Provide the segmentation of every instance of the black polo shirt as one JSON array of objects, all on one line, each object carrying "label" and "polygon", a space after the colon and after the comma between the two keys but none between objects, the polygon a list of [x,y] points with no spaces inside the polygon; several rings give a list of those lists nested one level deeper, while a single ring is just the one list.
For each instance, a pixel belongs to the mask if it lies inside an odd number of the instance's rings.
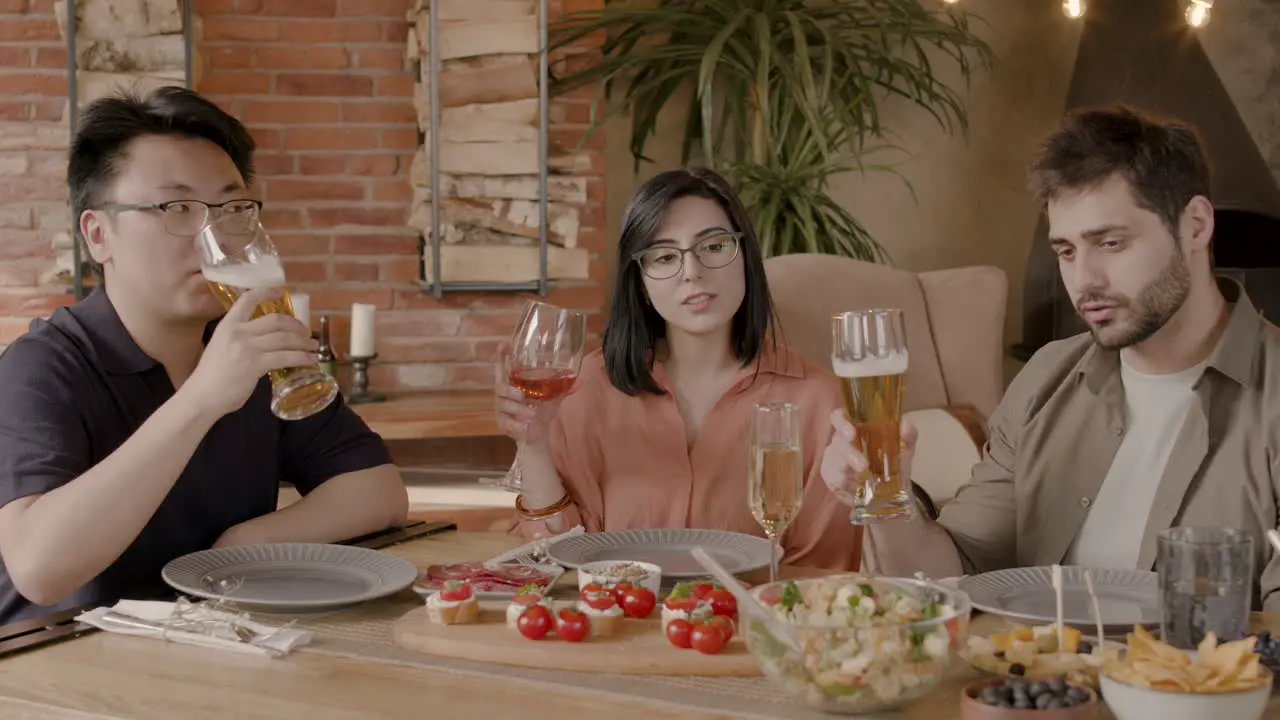
[{"label": "black polo shirt", "polygon": [[[142,533],[108,569],[56,607],[36,607],[16,592],[6,570],[0,562],[0,624],[88,603],[105,603],[162,588],[160,574],[165,563],[184,554],[209,548],[227,528],[277,509],[279,481],[291,482],[304,496],[333,476],[392,462],[385,444],[341,399],[306,420],[282,421],[270,412],[270,382],[264,377],[242,408],[216,421]],[[0,356],[0,507],[20,497],[47,492],[67,483],[98,464],[125,442],[176,391],[163,367],[139,348],[124,326],[103,290],[99,289],[77,305],[55,311],[48,320],[38,320]]]}]

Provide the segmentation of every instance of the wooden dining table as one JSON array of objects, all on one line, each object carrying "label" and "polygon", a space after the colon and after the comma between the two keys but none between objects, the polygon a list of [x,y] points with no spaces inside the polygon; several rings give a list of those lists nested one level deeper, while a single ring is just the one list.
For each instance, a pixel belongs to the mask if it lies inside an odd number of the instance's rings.
[{"label": "wooden dining table", "polygon": [[[501,682],[401,664],[301,651],[276,659],[102,632],[97,632],[0,659],[0,717],[27,720],[50,718],[180,718],[184,720],[207,718],[304,718],[308,720],[374,718],[554,718],[558,720],[675,717],[703,720],[736,717],[725,712],[673,712],[670,706],[641,699],[603,698],[592,690],[562,684],[551,688],[516,682]],[[432,563],[487,559],[521,543],[502,533],[447,532],[383,549],[422,568]],[[958,720],[961,688],[982,674],[956,659],[945,680],[931,694],[888,716],[900,720]],[[981,614],[971,622],[971,633],[987,633],[1005,621]],[[1280,719],[1280,702],[1273,696],[1266,717]],[[1261,623],[1280,630],[1280,617],[1259,617]],[[558,582],[573,585],[577,581],[570,572]],[[813,574],[800,569],[789,569],[792,575]]]}]

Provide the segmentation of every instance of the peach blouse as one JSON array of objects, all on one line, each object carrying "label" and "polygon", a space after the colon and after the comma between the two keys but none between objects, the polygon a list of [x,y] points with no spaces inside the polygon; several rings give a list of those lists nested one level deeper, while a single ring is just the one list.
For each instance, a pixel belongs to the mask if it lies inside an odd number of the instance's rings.
[{"label": "peach blouse", "polygon": [[[775,352],[767,345],[756,376],[756,363],[750,364],[710,411],[694,444],[689,448],[685,426],[661,363],[653,367],[653,379],[669,393],[660,397],[646,393],[631,397],[611,386],[599,350],[583,360],[578,390],[566,398],[550,430],[551,456],[573,503],[565,512],[566,527],[582,524],[588,532],[659,528],[713,528],[765,536],[747,506],[748,446],[753,405],[765,402],[790,402],[800,405],[805,488],[801,511],[783,536],[784,563],[856,571],[861,557],[861,529],[849,523],[849,508],[832,495],[818,474],[822,452],[833,434],[828,415],[841,405],[836,377],[780,344]],[[543,521],[522,521],[514,530],[527,536],[552,534]]]}]

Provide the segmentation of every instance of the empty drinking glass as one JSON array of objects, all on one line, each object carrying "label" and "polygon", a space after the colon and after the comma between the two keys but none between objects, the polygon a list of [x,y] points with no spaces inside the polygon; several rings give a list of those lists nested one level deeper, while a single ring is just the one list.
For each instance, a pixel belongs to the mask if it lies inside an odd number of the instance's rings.
[{"label": "empty drinking glass", "polygon": [[1247,634],[1253,593],[1254,547],[1252,537],[1241,529],[1209,527],[1176,527],[1163,531],[1158,538],[1158,564],[1161,604],[1161,631],[1163,641],[1177,648],[1193,650],[1210,630],[1223,642],[1244,638]]}]

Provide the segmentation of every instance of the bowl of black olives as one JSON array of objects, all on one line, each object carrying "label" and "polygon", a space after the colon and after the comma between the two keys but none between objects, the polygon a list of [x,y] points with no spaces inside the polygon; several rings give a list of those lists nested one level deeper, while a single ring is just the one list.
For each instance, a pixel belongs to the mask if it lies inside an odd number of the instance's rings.
[{"label": "bowl of black olives", "polygon": [[1046,679],[1041,678],[999,677],[977,681],[965,687],[961,697],[961,720],[1079,720],[1096,717],[1099,705],[1097,692],[1088,687],[1071,683],[1061,677]]},{"label": "bowl of black olives", "polygon": [[1280,635],[1275,635],[1269,630],[1264,629],[1256,634],[1256,644],[1254,650],[1260,657],[1261,664],[1274,672],[1280,672]]}]

